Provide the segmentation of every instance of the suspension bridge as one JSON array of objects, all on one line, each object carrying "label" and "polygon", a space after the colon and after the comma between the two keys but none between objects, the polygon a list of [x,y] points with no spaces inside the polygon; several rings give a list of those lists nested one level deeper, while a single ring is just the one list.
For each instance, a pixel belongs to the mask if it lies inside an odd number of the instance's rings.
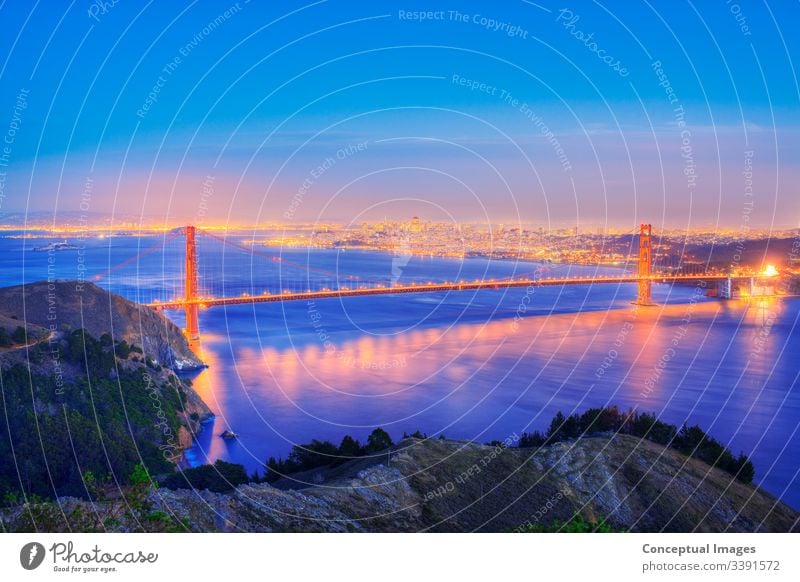
[{"label": "suspension bridge", "polygon": [[[752,288],[759,274],[661,274],[653,272],[652,226],[648,224],[641,224],[638,235],[637,274],[552,277],[545,277],[539,274],[475,280],[411,282],[402,284],[397,281],[362,282],[359,278],[291,261],[257,248],[194,226],[186,226],[169,231],[161,241],[114,266],[94,278],[99,280],[154,253],[171,241],[180,241],[183,237],[183,268],[179,275],[182,279],[168,297],[141,302],[149,307],[158,310],[184,310],[186,324],[185,333],[190,342],[200,338],[199,310],[205,308],[261,303],[368,296],[556,286],[636,283],[639,287],[634,305],[652,305],[651,293],[652,285],[691,282],[717,282],[717,297],[732,298],[735,281],[745,281]],[[201,237],[213,241],[252,259],[249,264],[235,267],[240,281],[249,266],[251,274],[264,271],[266,264],[276,264],[281,269],[295,269],[305,273],[305,280],[295,280],[294,288],[282,288],[256,291],[252,276],[249,288],[234,295],[229,294],[233,289],[228,276],[228,285],[218,283],[220,269],[212,268],[204,277],[200,277],[201,265],[198,250],[198,241]],[[279,273],[278,280],[280,287],[284,285]]]}]

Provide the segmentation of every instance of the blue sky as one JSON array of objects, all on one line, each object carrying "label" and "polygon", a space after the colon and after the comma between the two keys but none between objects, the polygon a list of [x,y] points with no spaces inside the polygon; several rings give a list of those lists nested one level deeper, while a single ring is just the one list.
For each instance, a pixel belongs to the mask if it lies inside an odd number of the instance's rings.
[{"label": "blue sky", "polygon": [[208,207],[205,220],[245,222],[340,220],[351,221],[418,215],[429,219],[625,227],[643,220],[670,227],[741,227],[747,202],[749,227],[797,227],[800,206],[796,185],[800,179],[800,94],[793,60],[798,54],[799,3],[505,2],[441,2],[423,21],[414,13],[430,9],[431,2],[131,2],[120,0],[117,4],[80,1],[59,3],[4,2],[0,7],[0,131],[9,137],[1,212],[79,210],[88,179],[92,181],[91,211],[181,223],[197,219],[202,204]]}]

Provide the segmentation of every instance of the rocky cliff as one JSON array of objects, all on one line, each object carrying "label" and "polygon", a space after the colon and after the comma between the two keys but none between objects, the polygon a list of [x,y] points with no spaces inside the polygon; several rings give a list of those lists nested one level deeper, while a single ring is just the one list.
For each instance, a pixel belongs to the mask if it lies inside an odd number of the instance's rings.
[{"label": "rocky cliff", "polygon": [[389,456],[349,463],[333,473],[319,473],[311,479],[319,484],[300,490],[281,491],[263,484],[241,486],[232,494],[193,493],[187,490],[159,492],[161,505],[187,518],[195,530],[300,531],[512,531],[530,524],[543,526],[567,522],[578,512],[588,521],[604,521],[617,530],[648,531],[788,531],[798,528],[798,513],[757,488],[737,482],[731,475],[654,443],[621,434],[614,437],[596,437],[534,449],[494,448],[473,443],[407,439]]},{"label": "rocky cliff", "polygon": [[0,315],[7,321],[16,321],[47,330],[65,331],[83,328],[97,339],[107,332],[116,341],[125,341],[129,344],[140,346],[148,356],[156,362],[178,370],[198,368],[203,365],[199,358],[192,352],[181,330],[161,313],[132,302],[88,282],[66,281],[57,281],[52,283],[40,282],[19,286],[0,288]]}]

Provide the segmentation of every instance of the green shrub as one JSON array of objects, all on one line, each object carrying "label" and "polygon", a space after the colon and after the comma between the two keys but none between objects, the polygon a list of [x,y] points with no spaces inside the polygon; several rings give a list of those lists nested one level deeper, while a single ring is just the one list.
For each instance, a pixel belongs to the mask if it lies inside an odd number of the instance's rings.
[{"label": "green shrub", "polygon": [[612,533],[616,531],[602,519],[598,521],[586,521],[581,514],[577,513],[567,522],[555,520],[549,525],[531,524],[529,523],[517,530],[522,533]]},{"label": "green shrub", "polygon": [[27,336],[25,328],[21,326],[17,326],[15,330],[11,336],[13,343],[18,344],[25,344],[27,341]]},{"label": "green shrub", "polygon": [[251,481],[242,465],[226,462],[218,459],[213,465],[205,465],[180,471],[168,477],[162,481],[162,486],[171,489],[194,489],[203,490],[207,489],[214,492],[222,492],[231,490],[240,485]]}]

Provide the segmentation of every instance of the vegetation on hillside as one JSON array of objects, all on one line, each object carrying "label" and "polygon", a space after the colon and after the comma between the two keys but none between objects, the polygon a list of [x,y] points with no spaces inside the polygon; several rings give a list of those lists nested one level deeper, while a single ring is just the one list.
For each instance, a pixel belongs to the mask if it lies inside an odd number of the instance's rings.
[{"label": "vegetation on hillside", "polygon": [[[98,483],[116,487],[127,483],[137,464],[142,464],[151,475],[171,471],[175,465],[167,458],[177,452],[179,416],[186,395],[179,381],[173,377],[163,380],[153,367],[138,361],[141,349],[121,342],[115,344],[107,333],[98,339],[76,329],[55,346],[46,341],[30,348],[28,365],[17,363],[2,371],[2,410],[4,418],[0,432],[0,497],[7,505],[19,503],[35,495],[45,499],[63,496],[91,497]],[[50,362],[58,365],[54,370],[44,365]],[[86,482],[85,475],[91,475],[92,484]]]},{"label": "vegetation on hillside", "polygon": [[388,433],[380,428],[376,428],[369,436],[365,445],[348,435],[344,437],[338,447],[329,441],[321,441],[314,439],[310,443],[295,445],[286,459],[270,457],[266,464],[266,478],[268,482],[275,481],[285,474],[308,470],[324,466],[337,466],[349,460],[385,450],[394,444]]},{"label": "vegetation on hillside", "polygon": [[737,457],[721,443],[704,432],[700,427],[683,425],[680,429],[676,426],[659,420],[654,414],[631,411],[623,412],[614,406],[602,408],[590,408],[583,413],[566,416],[559,411],[544,434],[538,432],[524,433],[519,442],[520,447],[537,447],[597,433],[609,432],[630,435],[646,439],[677,450],[684,454],[701,460],[712,466],[717,467],[733,475],[742,482],[751,483],[756,472],[752,463],[742,452]]},{"label": "vegetation on hillside", "polygon": [[172,489],[186,489],[186,488],[219,492],[231,490],[242,484],[259,480],[257,475],[248,476],[242,465],[226,462],[218,459],[213,465],[203,465],[198,467],[184,469],[165,478],[160,485]]},{"label": "vegetation on hillside", "polygon": [[580,513],[576,513],[572,518],[566,521],[561,521],[555,520],[548,525],[533,523],[528,523],[514,531],[521,533],[612,533],[617,531],[603,519],[597,520],[586,520]]},{"label": "vegetation on hillside", "polygon": [[[406,453],[392,460],[392,471],[399,471],[408,478],[400,486],[391,470],[376,465],[385,460],[392,441],[386,430],[376,429],[364,445],[348,436],[337,446],[325,440],[296,446],[285,461],[272,459],[265,480],[275,481],[280,471],[292,472],[331,467],[371,454],[375,459],[324,473],[323,480],[334,487],[305,489],[302,496],[256,485],[236,497],[201,495],[165,489],[197,489],[226,494],[241,484],[264,481],[257,475],[248,476],[242,465],[222,461],[158,476],[161,485],[143,464],[136,464],[119,487],[107,487],[107,479],[87,470],[80,477],[95,503],[40,500],[35,494],[1,514],[0,525],[12,531],[203,531],[232,527],[250,531],[299,531],[325,523],[321,530],[342,531],[357,523],[373,531],[415,531],[433,526],[444,531],[473,531],[477,526],[492,531],[590,533],[634,530],[659,531],[717,530],[728,525],[737,531],[770,516],[769,531],[789,531],[797,518],[790,508],[775,513],[775,499],[718,473],[708,474],[700,463],[692,462],[684,472],[680,455],[664,454],[663,447],[626,438],[613,439],[614,429],[624,434],[695,441],[697,450],[706,450],[708,437],[691,429],[679,430],[667,424],[658,424],[652,415],[621,414],[614,409],[593,409],[571,417],[556,415],[548,431],[554,442],[575,438],[576,455],[557,449],[541,453],[546,466],[528,461],[538,452],[502,448],[493,461],[485,447],[427,438],[420,432],[405,436],[416,440],[400,443]],[[615,468],[614,485],[622,487],[634,513],[615,513],[619,503],[614,496],[602,495],[611,467]],[[686,504],[685,491],[701,488],[718,500],[712,515],[703,503]],[[581,471],[581,488],[571,488],[572,480],[547,469],[555,461],[569,471]],[[406,515],[408,487],[422,498],[422,514]],[[548,441],[548,435],[524,435],[523,447]],[[388,477],[387,485],[376,489],[354,485],[360,480],[369,484]],[[741,511],[744,518],[730,525],[729,516]],[[591,434],[602,434],[610,439],[580,439]],[[220,512],[225,513],[226,525],[217,525]],[[598,460],[584,467],[586,457]],[[542,481],[537,475],[553,476]],[[518,520],[531,516],[523,525]]]},{"label": "vegetation on hillside", "polygon": [[2,325],[0,325],[0,348],[6,348],[26,344],[29,338],[28,337],[25,328],[22,326],[17,326],[11,333]]},{"label": "vegetation on hillside", "polygon": [[[736,456],[726,447],[697,426],[676,426],[659,420],[654,414],[631,411],[623,412],[614,406],[601,408],[591,408],[582,413],[565,416],[561,411],[553,418],[546,432],[523,433],[517,445],[521,448],[537,447],[600,433],[617,433],[639,437],[674,449],[734,475],[740,482],[751,483],[755,475],[754,465],[743,452]],[[284,475],[325,466],[335,467],[351,459],[378,452],[393,445],[391,438],[383,429],[377,428],[369,437],[365,447],[349,436],[345,436],[338,447],[329,441],[314,440],[306,444],[295,445],[286,459],[270,457],[266,465],[266,481],[274,481]],[[403,438],[411,437],[423,439],[428,436],[418,431],[410,435],[404,434]]]},{"label": "vegetation on hillside", "polygon": [[112,531],[161,532],[184,532],[190,529],[187,521],[176,517],[174,513],[155,508],[151,493],[158,488],[154,479],[142,464],[136,464],[129,476],[119,480],[127,484],[118,489],[114,503],[106,499],[104,489],[91,472],[84,474],[84,480],[92,493],[95,503],[63,503],[43,499],[33,493],[21,507],[21,511],[13,522],[13,532],[78,532],[87,533]]}]

